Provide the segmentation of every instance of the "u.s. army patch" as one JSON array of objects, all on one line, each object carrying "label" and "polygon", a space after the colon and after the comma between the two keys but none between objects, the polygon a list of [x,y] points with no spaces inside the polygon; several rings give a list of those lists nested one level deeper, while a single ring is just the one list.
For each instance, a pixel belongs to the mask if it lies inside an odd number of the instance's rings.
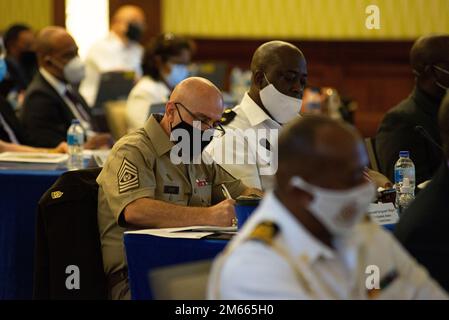
[{"label": "u.s. army patch", "polygon": [[138,168],[131,162],[125,158],[122,163],[118,172],[118,182],[119,194],[139,187],[139,181]]}]

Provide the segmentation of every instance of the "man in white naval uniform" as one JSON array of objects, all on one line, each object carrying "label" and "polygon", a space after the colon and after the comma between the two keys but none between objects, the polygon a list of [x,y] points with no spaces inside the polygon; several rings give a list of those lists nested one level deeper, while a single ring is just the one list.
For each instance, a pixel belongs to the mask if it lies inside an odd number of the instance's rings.
[{"label": "man in white naval uniform", "polygon": [[[243,181],[246,185],[261,189],[268,190],[273,187],[273,176],[277,168],[277,162],[272,151],[273,146],[276,142],[278,131],[282,125],[299,116],[302,103],[302,98],[307,78],[307,67],[305,58],[302,52],[292,44],[280,41],[271,41],[260,46],[255,52],[251,63],[252,79],[250,88],[239,105],[225,113],[221,122],[227,133],[221,138],[215,138],[207,150],[213,157],[216,162],[221,164],[226,170]],[[255,136],[244,134],[247,129],[256,131]],[[234,142],[234,147],[228,147],[228,142]]]},{"label": "man in white naval uniform", "polygon": [[429,275],[426,270],[415,261],[387,231],[367,220],[364,212],[376,193],[373,184],[364,177],[367,156],[362,139],[352,128],[325,117],[308,116],[293,121],[283,131],[279,139],[279,168],[276,174],[276,189],[268,193],[259,207],[238,235],[215,261],[211,275],[208,294],[210,299],[388,299],[448,299],[447,295]]}]

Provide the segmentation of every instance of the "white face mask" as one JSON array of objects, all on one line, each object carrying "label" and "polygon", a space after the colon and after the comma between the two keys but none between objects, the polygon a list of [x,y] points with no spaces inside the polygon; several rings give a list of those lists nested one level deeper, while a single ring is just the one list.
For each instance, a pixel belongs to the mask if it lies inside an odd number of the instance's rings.
[{"label": "white face mask", "polygon": [[64,78],[71,84],[76,85],[78,84],[84,79],[85,75],[85,66],[79,56],[76,56],[65,65],[63,69]]},{"label": "white face mask", "polygon": [[288,96],[280,92],[275,88],[273,84],[270,84],[268,80],[265,75],[264,75],[269,85],[262,89],[259,94],[262,102],[264,106],[277,122],[281,124],[287,123],[293,119],[298,116],[302,106],[302,99],[298,99],[293,97]]},{"label": "white face mask", "polygon": [[333,190],[317,187],[309,184],[298,176],[291,178],[290,184],[297,188],[305,191],[313,195],[313,200],[308,209],[323,225],[329,232],[335,236],[343,236],[348,235],[364,216],[369,205],[373,200],[375,196],[375,187],[370,181],[364,184],[347,190]]}]

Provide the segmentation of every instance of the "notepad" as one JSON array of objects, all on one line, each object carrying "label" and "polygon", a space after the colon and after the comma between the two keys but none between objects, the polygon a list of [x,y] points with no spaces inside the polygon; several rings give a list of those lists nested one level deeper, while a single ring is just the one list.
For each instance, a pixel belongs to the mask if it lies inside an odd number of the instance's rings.
[{"label": "notepad", "polygon": [[139,234],[155,236],[167,238],[172,238],[195,239],[201,239],[219,233],[227,233],[232,235],[236,233],[237,229],[236,227],[225,227],[203,226],[190,226],[192,227],[174,228],[148,229],[124,232],[127,234]]},{"label": "notepad", "polygon": [[14,152],[5,152],[0,154],[0,161],[5,162],[33,163],[56,164],[64,162],[69,158],[67,154],[43,153],[36,153]]}]

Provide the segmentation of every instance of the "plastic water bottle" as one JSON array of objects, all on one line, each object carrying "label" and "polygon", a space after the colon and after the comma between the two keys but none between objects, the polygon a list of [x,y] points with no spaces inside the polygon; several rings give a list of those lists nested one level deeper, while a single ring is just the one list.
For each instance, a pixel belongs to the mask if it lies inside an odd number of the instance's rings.
[{"label": "plastic water bottle", "polygon": [[73,119],[71,125],[68,130],[67,134],[68,154],[69,155],[68,160],[67,166],[69,170],[78,170],[84,168],[83,149],[84,142],[85,138],[84,129],[81,125],[79,120]]},{"label": "plastic water bottle", "polygon": [[401,151],[399,155],[400,157],[398,161],[396,162],[394,170],[395,180],[395,186],[397,194],[396,197],[396,206],[400,214],[407,207],[414,198],[415,192],[415,167],[411,159],[408,151]]},{"label": "plastic water bottle", "polygon": [[403,181],[402,185],[400,189],[400,193],[398,195],[398,204],[399,214],[401,214],[408,208],[410,204],[414,199],[414,193],[413,189],[412,189],[408,178],[404,178]]}]

